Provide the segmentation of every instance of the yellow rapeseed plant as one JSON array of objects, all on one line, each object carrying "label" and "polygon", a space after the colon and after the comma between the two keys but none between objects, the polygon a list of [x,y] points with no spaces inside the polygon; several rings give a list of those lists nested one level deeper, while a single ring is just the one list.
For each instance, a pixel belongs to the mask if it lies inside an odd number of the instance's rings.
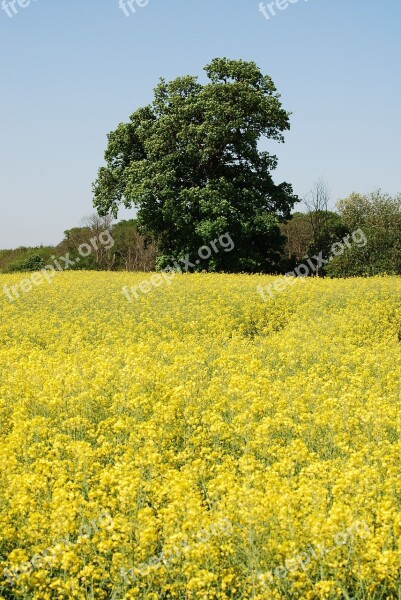
[{"label": "yellow rapeseed plant", "polygon": [[401,278],[330,280],[309,279],[291,286],[264,303],[256,288],[273,280],[267,276],[212,274],[179,275],[129,303],[121,288],[138,285],[148,274],[71,272],[57,274],[52,283],[39,286],[12,301],[1,289],[18,284],[21,275],[0,275],[0,597],[4,599],[146,599],[253,600],[276,599],[388,599],[401,597],[401,402]]}]

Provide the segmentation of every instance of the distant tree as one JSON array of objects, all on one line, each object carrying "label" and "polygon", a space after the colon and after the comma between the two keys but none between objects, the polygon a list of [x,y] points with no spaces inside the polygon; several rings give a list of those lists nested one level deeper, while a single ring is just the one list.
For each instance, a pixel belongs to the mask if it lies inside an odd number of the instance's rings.
[{"label": "distant tree", "polygon": [[210,270],[245,271],[275,271],[283,240],[278,227],[281,220],[288,217],[297,199],[289,183],[274,184],[271,173],[277,166],[277,156],[258,150],[261,138],[284,142],[283,132],[289,129],[289,113],[284,110],[271,78],[262,74],[255,63],[223,59],[214,59],[205,69],[210,82],[203,85],[193,76],[180,77],[169,83],[162,79],[156,88],[153,103],[132,113],[129,123],[121,124],[108,137],[108,145],[105,155],[107,165],[100,169],[94,187],[94,205],[100,215],[117,214],[119,205],[138,207],[138,223],[141,232],[153,237],[157,243],[158,265],[162,267],[171,263],[171,257],[182,258],[197,251],[199,247],[228,232],[234,241],[236,249],[229,253],[221,252],[207,265]]},{"label": "distant tree", "polygon": [[[321,216],[317,210],[313,214],[307,213],[294,213],[291,219],[281,226],[281,231],[286,238],[285,253],[286,260],[290,262],[290,268],[286,270],[291,270],[298,264],[304,261],[305,257],[310,257],[322,255],[322,258],[326,259],[331,256],[331,249],[333,244],[342,240],[347,235],[349,231],[342,220],[341,215],[335,212],[328,210]],[[317,267],[317,276],[324,276],[327,272],[326,266]],[[315,264],[318,265],[319,261],[315,260]],[[311,224],[315,223],[315,228]]]},{"label": "distant tree", "polygon": [[[333,225],[340,225],[334,221],[340,221],[339,216],[329,211],[330,193],[328,186],[323,179],[319,179],[314,184],[312,190],[305,196],[304,203],[307,208],[307,218],[311,227],[312,238],[306,252],[311,255],[321,252],[326,253],[328,247],[332,242],[332,231]],[[318,264],[315,275],[320,276],[324,274],[324,270]]]},{"label": "distant tree", "polygon": [[28,271],[35,271],[39,270],[44,267],[44,262],[42,258],[38,255],[37,254],[33,254],[27,259],[26,264],[25,262]]},{"label": "distant tree", "polygon": [[[94,239],[97,241],[102,240],[101,233],[109,231],[111,234],[113,219],[110,215],[108,215],[102,217],[95,213],[83,219],[83,224],[88,227],[90,234],[90,239]],[[110,248],[101,243],[92,244],[96,266],[102,270],[111,270],[115,261],[115,252],[114,247]]]},{"label": "distant tree", "polygon": [[64,231],[64,238],[57,248],[57,255],[59,256],[69,254],[70,259],[76,264],[72,265],[69,265],[69,269],[74,270],[96,270],[97,266],[94,253],[92,252],[87,256],[81,257],[78,250],[81,245],[88,243],[91,237],[91,233],[89,228],[87,226],[83,227],[75,227]]},{"label": "distant tree", "polygon": [[132,219],[130,220],[124,220],[119,222],[113,226],[112,233],[115,244],[114,248],[116,259],[115,267],[129,271],[149,271],[155,269],[156,254],[156,250],[153,242],[139,233],[136,220]]},{"label": "distant tree", "polygon": [[366,238],[366,244],[352,244],[342,255],[335,258],[330,264],[328,271],[331,275],[342,276],[355,276],[383,274],[401,274],[401,195],[393,197],[378,190],[368,195],[353,193],[347,198],[342,200],[337,205],[344,224],[351,233],[361,228]]},{"label": "distant tree", "polygon": [[327,184],[321,177],[314,183],[312,188],[308,194],[307,193],[304,199],[304,203],[307,208],[308,219],[310,222],[314,237],[319,237],[319,232],[324,226],[325,220],[325,216],[329,209],[330,195],[330,191]]},{"label": "distant tree", "polygon": [[[112,227],[112,219],[110,216],[100,217],[96,214],[84,218],[82,222],[83,226],[70,229],[64,232],[64,239],[58,247],[58,254],[70,253],[71,259],[75,261],[75,265],[69,267],[70,269],[89,270],[112,270],[115,260],[114,248],[108,248],[107,245],[100,243],[102,232],[111,231]],[[86,256],[82,256],[78,249],[83,245],[89,245],[92,251]],[[95,240],[92,244],[91,240]]]},{"label": "distant tree", "polygon": [[284,251],[286,258],[294,261],[294,263],[299,262],[306,253],[312,242],[313,236],[312,229],[309,217],[306,213],[297,212],[292,215],[290,219],[283,223],[280,227],[282,234],[285,236],[286,240]]},{"label": "distant tree", "polygon": [[31,254],[24,260],[19,260],[15,262],[8,265],[7,271],[10,272],[18,272],[18,271],[22,272],[37,271],[43,268],[45,264],[42,257],[37,254]]}]

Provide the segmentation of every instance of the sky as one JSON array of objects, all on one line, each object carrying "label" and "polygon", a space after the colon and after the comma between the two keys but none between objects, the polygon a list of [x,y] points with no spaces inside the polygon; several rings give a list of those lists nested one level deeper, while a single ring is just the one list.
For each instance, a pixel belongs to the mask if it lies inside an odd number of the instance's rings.
[{"label": "sky", "polygon": [[[216,57],[256,61],[262,72],[271,76],[281,96],[283,107],[291,112],[291,131],[286,133],[284,144],[266,142],[263,147],[276,153],[280,162],[273,180],[291,182],[297,195],[304,197],[316,180],[323,177],[331,191],[332,205],[355,190],[365,194],[378,188],[393,195],[400,193],[401,123],[400,115],[401,79],[401,0],[278,0],[265,2],[265,16],[259,9],[259,0],[133,0],[134,14],[126,3],[120,8],[118,0],[20,0],[15,2],[15,15],[9,0],[0,0],[0,208],[0,249],[60,243],[65,230],[81,224],[83,218],[93,213],[92,188],[99,167],[103,165],[108,133],[139,107],[149,103],[160,76],[169,79],[188,74],[203,76],[203,67]],[[134,211],[121,210],[120,218],[134,217]],[[266,6],[271,3],[273,15]]]}]

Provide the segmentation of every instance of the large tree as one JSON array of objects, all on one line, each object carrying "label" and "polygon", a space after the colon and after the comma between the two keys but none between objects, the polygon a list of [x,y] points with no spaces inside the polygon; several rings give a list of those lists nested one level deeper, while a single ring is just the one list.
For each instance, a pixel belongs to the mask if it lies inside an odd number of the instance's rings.
[{"label": "large tree", "polygon": [[107,166],[100,168],[94,187],[94,205],[100,215],[117,214],[119,205],[138,208],[138,223],[144,234],[153,236],[157,244],[159,268],[171,264],[171,257],[179,258],[196,253],[198,248],[228,232],[235,243],[233,252],[218,252],[205,264],[200,264],[200,269],[236,271],[271,271],[276,269],[283,239],[278,228],[279,221],[288,218],[296,200],[290,183],[273,183],[272,172],[277,166],[277,156],[260,150],[259,143],[262,138],[283,142],[283,132],[289,129],[289,113],[282,108],[280,98],[270,77],[263,75],[255,63],[223,59],[214,59],[205,69],[209,82],[203,85],[193,76],[180,77],[169,83],[162,79],[156,88],[152,104],[133,112],[128,123],[121,124],[108,137],[108,145],[105,155]]}]

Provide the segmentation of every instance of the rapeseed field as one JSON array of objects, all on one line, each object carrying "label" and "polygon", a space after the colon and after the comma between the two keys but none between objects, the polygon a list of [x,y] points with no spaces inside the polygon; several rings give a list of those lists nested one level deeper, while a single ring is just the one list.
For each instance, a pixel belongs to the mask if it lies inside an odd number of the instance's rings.
[{"label": "rapeseed field", "polygon": [[[0,293],[0,597],[4,599],[148,599],[239,599],[401,599],[401,398],[401,279],[389,277],[345,280],[309,279],[297,282],[264,303],[256,288],[274,280],[267,276],[211,274],[179,275],[129,302],[121,288],[140,284],[147,274],[67,272],[11,301],[5,293]],[[0,287],[18,285],[22,274],[0,276]]]}]

